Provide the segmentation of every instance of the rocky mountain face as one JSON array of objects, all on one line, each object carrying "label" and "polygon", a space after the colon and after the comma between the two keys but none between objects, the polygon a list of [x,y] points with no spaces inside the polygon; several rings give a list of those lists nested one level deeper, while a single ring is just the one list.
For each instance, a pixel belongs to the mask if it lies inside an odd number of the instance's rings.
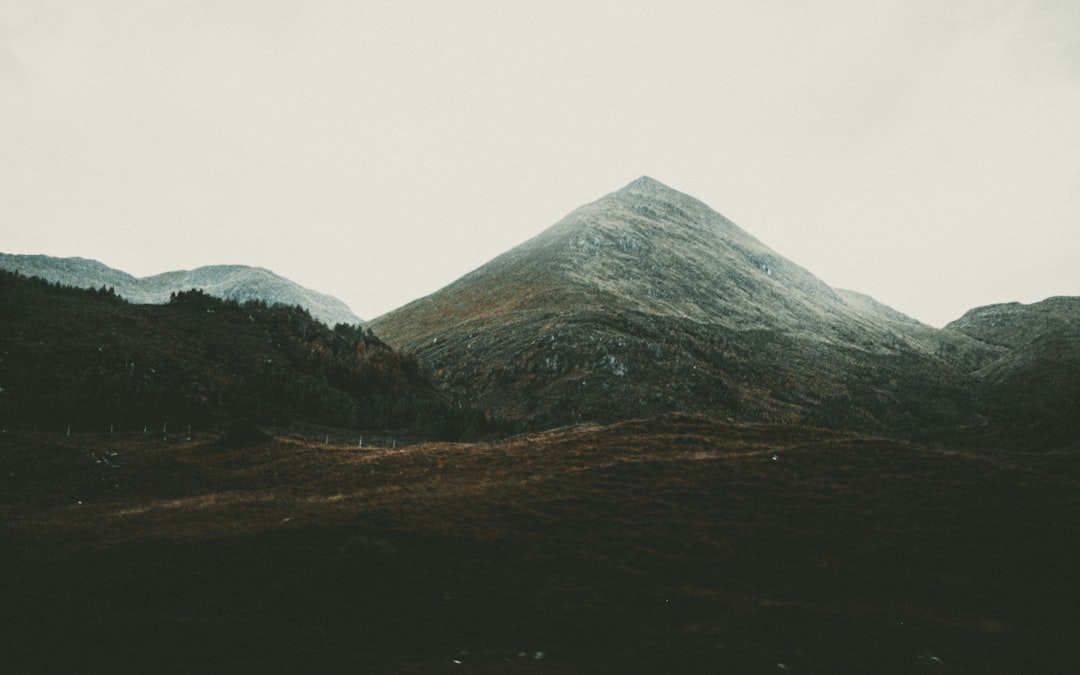
[{"label": "rocky mountain face", "polygon": [[576,210],[549,229],[439,291],[372,321],[372,328],[392,344],[415,352],[455,397],[531,428],[590,421],[603,422],[675,411],[698,411],[740,421],[804,424],[921,439],[955,439],[991,426],[1002,405],[988,405],[977,391],[987,380],[986,371],[1016,350],[975,330],[939,330],[922,324],[864,295],[832,288],[771,249],[703,203],[645,176],[619,190]]},{"label": "rocky mountain face", "polygon": [[48,281],[81,288],[113,288],[118,295],[135,304],[163,304],[168,302],[172,294],[190,290],[199,290],[218,298],[243,302],[254,299],[271,305],[278,304],[303,307],[315,318],[331,327],[340,323],[356,325],[362,322],[343,302],[333,297],[301,286],[266,269],[239,265],[222,265],[206,266],[191,270],[174,271],[148,277],[138,278],[95,261],[81,258],[58,258],[41,255],[0,254],[0,269],[19,272],[26,276],[36,276]]}]

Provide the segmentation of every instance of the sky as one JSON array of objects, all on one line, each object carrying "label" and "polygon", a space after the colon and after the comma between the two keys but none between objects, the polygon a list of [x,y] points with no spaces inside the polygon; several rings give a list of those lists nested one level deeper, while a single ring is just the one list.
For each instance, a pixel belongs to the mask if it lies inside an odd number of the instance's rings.
[{"label": "sky", "polygon": [[856,290],[938,327],[979,305],[1080,294],[1080,7],[1075,0],[1015,1],[546,0],[362,1],[208,0],[0,0],[0,252],[89,257],[138,276],[221,263],[258,265],[342,300],[367,320],[436,290],[550,226],[574,209],[647,174],[704,202],[783,255],[833,286]]}]

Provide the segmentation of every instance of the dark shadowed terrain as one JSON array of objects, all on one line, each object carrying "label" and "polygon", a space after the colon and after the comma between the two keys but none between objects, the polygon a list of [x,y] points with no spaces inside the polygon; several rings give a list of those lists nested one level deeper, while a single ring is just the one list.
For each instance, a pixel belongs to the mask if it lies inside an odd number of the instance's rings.
[{"label": "dark shadowed terrain", "polygon": [[606,426],[571,428],[489,444],[434,444],[362,449],[286,439],[228,448],[209,435],[189,441],[152,434],[0,435],[0,533],[5,600],[0,640],[7,673],[679,672],[684,673],[1068,673],[1080,667],[1076,628],[1080,623],[1080,448],[1036,455],[953,451],[806,428],[723,424],[700,417],[678,415]]},{"label": "dark shadowed terrain", "polygon": [[221,300],[198,290],[179,293],[166,305],[130,305],[111,291],[70,288],[0,270],[0,430],[87,431],[206,428],[227,429],[238,421],[277,427],[317,424],[364,429],[404,429],[432,438],[457,439],[471,429],[474,435],[483,427],[483,416],[456,405],[433,387],[429,373],[411,356],[390,348],[371,332],[352,325],[325,326],[300,307]]}]

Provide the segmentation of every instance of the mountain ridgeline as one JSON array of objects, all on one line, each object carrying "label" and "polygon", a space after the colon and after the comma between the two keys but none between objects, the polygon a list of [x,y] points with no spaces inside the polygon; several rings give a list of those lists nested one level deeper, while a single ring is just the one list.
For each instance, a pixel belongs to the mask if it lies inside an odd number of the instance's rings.
[{"label": "mountain ridgeline", "polygon": [[454,404],[433,386],[429,372],[412,356],[390,348],[369,330],[342,323],[331,329],[300,307],[222,300],[198,290],[177,292],[165,305],[131,305],[111,291],[78,289],[0,270],[0,424],[4,429],[101,431],[193,426],[197,429],[227,429],[239,423],[278,428],[300,423],[363,429],[403,429],[434,438],[457,438],[482,432],[486,420]]},{"label": "mountain ridgeline", "polygon": [[20,270],[0,276],[0,423],[9,426],[140,426],[169,418],[219,427],[239,418],[279,427],[294,421],[358,428],[410,428],[434,437],[457,438],[690,412],[725,421],[818,427],[923,442],[1025,450],[1062,448],[1080,443],[1080,298],[1060,297],[1029,305],[1015,303],[974,309],[944,329],[931,328],[858,292],[832,288],[698,200],[645,177],[572,212],[550,228],[431,295],[377,318],[365,330],[342,303],[257,267],[215,266],[139,279],[91,260],[0,254],[0,269]]},{"label": "mountain ridgeline", "polygon": [[240,265],[216,265],[168,272],[148,277],[138,278],[95,261],[81,258],[59,258],[42,255],[17,255],[0,253],[0,268],[79,288],[109,289],[130,302],[138,304],[166,304],[172,295],[183,291],[198,290],[212,296],[241,303],[251,301],[302,307],[318,320],[330,326],[340,324],[360,324],[361,320],[341,301],[336,298],[304,287],[263,268]]},{"label": "mountain ridgeline", "polygon": [[[920,440],[1053,446],[1080,438],[1075,412],[1080,400],[1080,351],[1073,327],[1080,314],[1076,299],[1063,299],[1045,311],[1059,319],[1047,323],[1044,338],[1019,344],[990,336],[979,313],[946,330],[932,329],[861,294],[832,288],[772,250],[703,203],[645,176],[619,190],[576,210],[544,232],[435,293],[374,320],[370,326],[391,343],[415,354],[449,395],[534,429],[584,422],[604,422],[681,411],[701,412],[737,421],[809,425]],[[1050,360],[1066,366],[1045,387],[1042,378]],[[1023,333],[1024,318],[1016,314],[1001,319]],[[1012,403],[1019,390],[1026,396],[1021,404]],[[1032,433],[1010,434],[1020,427]]]}]

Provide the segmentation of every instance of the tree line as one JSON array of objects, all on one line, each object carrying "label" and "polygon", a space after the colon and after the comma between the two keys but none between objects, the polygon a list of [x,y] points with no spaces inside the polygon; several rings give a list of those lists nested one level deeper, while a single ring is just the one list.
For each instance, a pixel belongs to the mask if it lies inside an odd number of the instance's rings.
[{"label": "tree line", "polygon": [[360,429],[407,429],[439,440],[475,437],[498,432],[498,422],[483,412],[460,406],[435,388],[430,373],[413,356],[394,349],[363,327],[343,324],[331,328],[312,318],[305,308],[252,301],[221,300],[198,289],[174,293],[167,305],[133,305],[119,298],[112,289],[78,289],[0,271],[0,426],[13,429],[139,430],[173,421],[177,425],[224,429],[238,421],[281,428],[296,421]]}]

